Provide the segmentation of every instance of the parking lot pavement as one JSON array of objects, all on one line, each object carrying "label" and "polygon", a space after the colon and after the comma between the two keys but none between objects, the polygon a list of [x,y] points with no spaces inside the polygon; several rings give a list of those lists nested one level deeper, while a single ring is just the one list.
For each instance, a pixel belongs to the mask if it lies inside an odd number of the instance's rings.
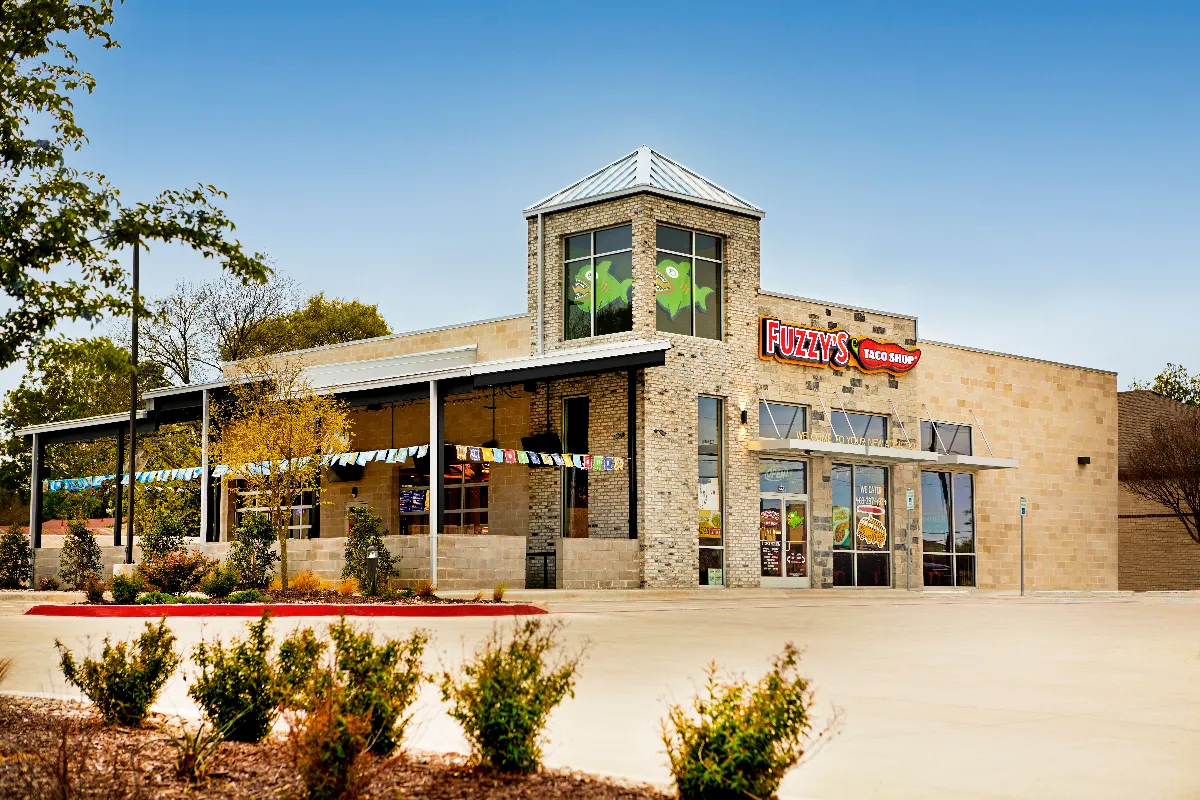
[{"label": "parking lot pavement", "polygon": [[[688,700],[709,660],[754,678],[788,640],[804,648],[803,668],[817,690],[817,712],[823,720],[836,705],[844,718],[838,736],[784,781],[784,798],[913,797],[1045,798],[1195,798],[1200,792],[1200,595],[1127,596],[1047,595],[1020,598],[998,595],[923,595],[903,593],[778,592],[740,591],[586,593],[511,593],[511,599],[538,599],[565,621],[571,646],[589,642],[576,697],[553,714],[548,733],[546,763],[664,783],[669,781],[657,725],[668,702]],[[141,620],[25,617],[20,602],[0,596],[0,653],[16,656],[7,691],[71,694],[58,675],[53,642],[56,636],[77,650],[96,645],[104,633],[127,638],[141,628]],[[423,626],[436,636],[427,667],[451,667],[492,629],[491,619],[374,619],[358,623],[392,636]],[[465,750],[465,742],[445,715],[431,685],[421,696],[410,744],[422,750]],[[182,645],[239,631],[245,620],[172,619]],[[167,685],[159,710],[194,714],[181,673]],[[275,623],[279,633],[321,620],[287,619]]]}]

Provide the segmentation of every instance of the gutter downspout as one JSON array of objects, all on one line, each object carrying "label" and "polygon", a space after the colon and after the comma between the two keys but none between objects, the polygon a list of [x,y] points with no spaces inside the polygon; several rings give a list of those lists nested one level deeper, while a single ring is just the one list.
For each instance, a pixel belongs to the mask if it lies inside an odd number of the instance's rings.
[{"label": "gutter downspout", "polygon": [[537,235],[537,279],[538,283],[537,296],[537,331],[536,354],[541,355],[544,351],[544,303],[545,299],[544,282],[544,214],[539,211],[537,221],[538,230]]}]

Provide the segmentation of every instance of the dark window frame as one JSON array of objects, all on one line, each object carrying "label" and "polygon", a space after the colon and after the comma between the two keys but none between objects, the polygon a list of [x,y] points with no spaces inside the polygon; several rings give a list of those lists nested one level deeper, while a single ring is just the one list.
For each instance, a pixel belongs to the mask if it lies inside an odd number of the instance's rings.
[{"label": "dark window frame", "polygon": [[[686,334],[677,332],[677,335],[688,335],[713,341],[724,341],[725,281],[725,239],[721,236],[657,221],[656,226],[655,255],[655,269],[662,260],[662,254],[689,258],[691,286],[690,332]],[[697,333],[697,304],[696,297],[698,260],[716,266],[718,285],[714,293],[720,306],[716,317],[717,329],[716,336],[701,335]],[[665,228],[688,235],[690,244],[690,252],[670,249],[659,244],[658,229]],[[697,255],[697,235],[716,240],[717,258]],[[674,332],[658,328],[657,320],[659,308],[656,300],[656,330],[663,332]]]},{"label": "dark window frame", "polygon": [[[632,273],[632,221],[618,225],[607,226],[588,231],[582,231],[564,235],[561,240],[562,260],[562,271],[560,275],[560,288],[563,292],[562,305],[563,340],[568,341],[633,331],[632,311],[636,286],[630,285],[628,306],[630,313],[629,327],[600,334],[596,333],[597,323],[597,316],[595,282],[595,272],[597,260],[605,256],[629,253]],[[591,294],[591,306],[589,314],[589,333],[585,336],[569,336],[567,316],[572,305],[566,294],[566,284],[573,271],[586,262],[593,271],[593,288]],[[630,228],[630,247],[597,252],[596,245],[597,235],[622,228]],[[589,236],[589,255],[568,259],[568,240],[582,236]]]},{"label": "dark window frame", "polygon": [[[921,496],[922,512],[921,538],[922,546],[922,586],[978,587],[978,535],[975,510],[976,503],[974,475],[968,472],[956,472],[940,470],[922,470]],[[948,525],[947,538],[947,550],[925,552],[925,486],[924,479],[926,475],[937,476],[944,496]],[[970,521],[971,551],[959,551],[960,516],[955,480],[966,478],[970,487]],[[927,580],[930,573],[927,564],[947,561],[951,583],[932,583]],[[971,560],[972,583],[959,583],[959,557]]]}]

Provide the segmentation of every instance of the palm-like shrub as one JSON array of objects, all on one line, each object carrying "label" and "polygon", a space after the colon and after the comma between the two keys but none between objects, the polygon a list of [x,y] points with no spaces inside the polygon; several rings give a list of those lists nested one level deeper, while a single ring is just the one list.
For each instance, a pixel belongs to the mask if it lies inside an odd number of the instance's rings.
[{"label": "palm-like shrub", "polygon": [[279,556],[272,548],[276,541],[275,533],[267,516],[259,513],[252,513],[242,517],[239,525],[233,535],[227,558],[226,566],[232,569],[238,574],[238,589],[266,589],[270,584],[275,565],[279,560]]},{"label": "palm-like shrub", "polygon": [[508,638],[496,628],[470,661],[461,666],[461,675],[443,673],[440,682],[442,699],[451,703],[450,714],[460,725],[482,765],[506,772],[527,773],[536,770],[541,761],[542,734],[549,714],[566,696],[574,697],[574,685],[583,652],[560,656],[551,664],[551,656],[561,649],[558,638],[563,625],[559,622],[544,624],[537,618],[515,624]]},{"label": "palm-like shrub", "polygon": [[20,589],[25,587],[30,575],[31,551],[27,534],[24,528],[18,525],[12,525],[0,537],[0,589]]},{"label": "palm-like shrub", "polygon": [[133,642],[119,642],[114,645],[106,635],[100,659],[84,658],[81,664],[77,664],[70,650],[56,639],[55,646],[59,653],[61,670],[67,682],[81,689],[97,708],[106,723],[133,727],[140,726],[163,686],[180,663],[180,656],[174,651],[175,637],[167,625],[165,616],[155,625],[146,621],[144,632]]},{"label": "palm-like shrub", "polygon": [[383,528],[383,520],[366,506],[351,507],[348,512],[349,528],[345,549],[345,564],[342,571],[342,578],[355,578],[361,587],[370,589],[367,572],[368,554],[373,546],[376,551],[376,574],[377,586],[387,586],[389,579],[395,576],[395,568],[391,554],[384,545],[383,538],[389,532]]},{"label": "palm-like shrub", "polygon": [[662,724],[662,735],[680,800],[723,800],[737,798],[773,798],[783,777],[802,757],[811,727],[809,716],[812,697],[808,682],[797,673],[798,651],[789,643],[774,661],[771,670],[754,685],[743,679],[719,679],[715,664],[709,666],[703,691],[693,700],[691,712],[679,705],[672,706]]},{"label": "palm-like shrub", "polygon": [[68,523],[68,529],[61,552],[59,574],[65,584],[71,588],[80,589],[85,585],[89,578],[101,579],[103,574],[102,557],[101,550],[87,523],[82,520],[73,520]]}]

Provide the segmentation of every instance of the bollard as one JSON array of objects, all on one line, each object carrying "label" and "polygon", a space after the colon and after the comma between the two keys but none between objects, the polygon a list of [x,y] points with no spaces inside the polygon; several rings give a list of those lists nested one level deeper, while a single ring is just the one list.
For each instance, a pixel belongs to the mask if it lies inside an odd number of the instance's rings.
[{"label": "bollard", "polygon": [[376,548],[372,546],[369,551],[366,562],[367,568],[367,574],[368,594],[374,597],[377,593],[377,566],[378,554]]}]

